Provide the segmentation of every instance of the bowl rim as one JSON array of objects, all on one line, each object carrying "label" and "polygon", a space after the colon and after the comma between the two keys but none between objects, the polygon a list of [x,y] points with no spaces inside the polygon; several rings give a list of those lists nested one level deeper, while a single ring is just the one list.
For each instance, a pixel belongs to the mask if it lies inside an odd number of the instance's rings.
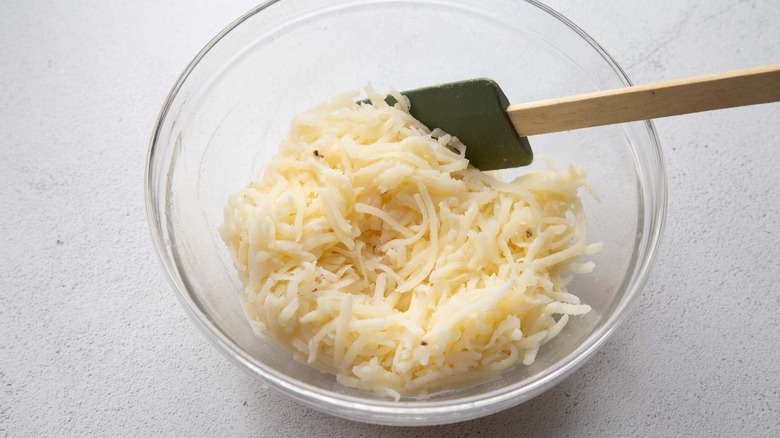
[{"label": "bowl rim", "polygon": [[[652,226],[648,231],[649,237],[644,256],[638,258],[633,280],[624,291],[626,298],[620,301],[604,323],[569,354],[570,361],[561,360],[553,367],[524,384],[517,384],[466,397],[441,401],[412,401],[369,400],[318,388],[296,380],[255,360],[221,331],[199,307],[189,294],[175,263],[169,256],[163,236],[163,226],[160,221],[153,171],[162,130],[176,97],[193,71],[204,57],[228,34],[250,18],[282,0],[268,0],[253,8],[232,22],[207,43],[194,57],[180,75],[167,96],[158,115],[148,148],[144,181],[145,206],[151,235],[156,255],[178,300],[199,331],[223,354],[241,369],[254,377],[261,377],[267,383],[303,404],[339,417],[380,424],[430,425],[464,421],[497,412],[528,400],[557,384],[579,368],[606,342],[625,319],[647,281],[658,254],[665,224],[668,199],[667,171],[662,149],[652,120],[643,121],[652,145],[651,156],[657,163],[657,189],[653,192],[655,209],[646,219]],[[600,44],[565,16],[537,0],[523,0],[559,21],[577,34],[594,49],[612,69],[625,86],[633,85],[625,72]]]}]

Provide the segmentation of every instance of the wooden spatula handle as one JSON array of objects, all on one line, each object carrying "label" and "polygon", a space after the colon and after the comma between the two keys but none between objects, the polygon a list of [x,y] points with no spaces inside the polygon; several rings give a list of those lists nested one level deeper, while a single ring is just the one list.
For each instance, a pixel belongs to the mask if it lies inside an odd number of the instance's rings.
[{"label": "wooden spatula handle", "polygon": [[780,101],[780,64],[768,66],[701,76],[566,97],[523,104],[510,105],[506,110],[519,135],[526,136],[567,130],[670,116],[724,108]]}]

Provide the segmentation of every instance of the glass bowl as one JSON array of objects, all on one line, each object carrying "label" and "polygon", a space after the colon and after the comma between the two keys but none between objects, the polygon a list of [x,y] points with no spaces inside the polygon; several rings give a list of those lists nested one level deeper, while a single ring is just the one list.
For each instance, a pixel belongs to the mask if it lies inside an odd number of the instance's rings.
[{"label": "glass bowl", "polygon": [[[307,406],[341,417],[378,424],[423,425],[458,422],[490,414],[524,402],[558,383],[592,356],[621,322],[646,281],[659,244],[666,210],[666,178],[661,149],[651,122],[639,122],[531,137],[534,153],[546,155],[561,168],[572,162],[585,166],[601,201],[584,195],[584,206],[590,227],[591,242],[603,241],[605,248],[591,259],[597,264],[594,273],[577,276],[569,288],[594,310],[585,316],[573,318],[562,334],[541,349],[534,365],[514,367],[492,381],[431,395],[423,400],[388,398],[337,384],[335,378],[293,360],[289,354],[256,338],[246,320],[238,298],[239,283],[228,253],[217,233],[226,199],[260,173],[284,137],[292,116],[336,95],[371,84],[378,90],[405,89],[478,77],[496,79],[512,102],[517,103],[630,85],[630,81],[612,58],[592,39],[564,17],[536,1],[396,0],[284,0],[267,2],[244,15],[213,39],[194,59],[176,83],[162,108],[149,151],[146,184],[146,204],[153,240],[163,266],[183,307],[204,335],[237,366]],[[506,171],[508,178],[524,170]]]}]

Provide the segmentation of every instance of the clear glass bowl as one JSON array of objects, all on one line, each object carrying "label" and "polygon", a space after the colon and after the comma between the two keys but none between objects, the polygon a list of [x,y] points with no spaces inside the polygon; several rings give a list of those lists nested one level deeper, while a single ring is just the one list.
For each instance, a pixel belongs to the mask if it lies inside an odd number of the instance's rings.
[{"label": "clear glass bowl", "polygon": [[286,0],[268,2],[238,19],[206,46],[185,70],[164,104],[150,145],[146,184],[146,203],[153,239],[161,261],[181,303],[202,333],[240,368],[310,407],[345,418],[380,424],[415,425],[451,423],[487,415],[521,403],[555,385],[585,362],[604,342],[622,320],[647,279],[662,232],[666,206],[666,174],[658,139],[649,121],[531,137],[534,153],[546,155],[562,168],[572,161],[586,167],[601,202],[585,196],[584,205],[590,226],[591,240],[604,242],[604,250],[594,257],[596,272],[578,276],[569,288],[594,310],[584,317],[573,318],[562,334],[542,348],[533,366],[517,366],[494,380],[437,394],[427,399],[395,401],[338,384],[333,377],[292,360],[289,354],[256,338],[245,319],[238,298],[239,283],[217,231],[227,197],[260,173],[286,132],[291,116],[345,91],[361,88],[370,81],[377,90],[406,89],[477,77],[490,77],[498,82],[512,102],[523,102],[630,85],[629,79],[605,51],[573,23],[538,2],[510,0],[395,0]]}]

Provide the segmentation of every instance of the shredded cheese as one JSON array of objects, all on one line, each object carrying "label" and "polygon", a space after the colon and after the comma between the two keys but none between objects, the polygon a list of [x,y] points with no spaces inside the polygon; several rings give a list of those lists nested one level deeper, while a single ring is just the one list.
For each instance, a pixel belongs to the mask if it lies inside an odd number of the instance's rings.
[{"label": "shredded cheese", "polygon": [[596,252],[599,245],[587,245],[587,229],[577,190],[589,187],[584,169],[573,165],[565,171],[534,170],[508,183],[471,167],[463,156],[465,146],[439,129],[432,132],[409,114],[409,100],[395,92],[391,93],[399,103],[389,107],[382,96],[367,88],[371,103],[355,103],[356,93],[345,95],[294,118],[287,138],[261,178],[229,198],[220,231],[244,286],[241,292],[242,305],[255,332],[291,351],[295,358],[336,375],[341,383],[394,397],[415,396],[483,380],[519,363],[532,364],[541,345],[557,336],[572,317],[591,310],[567,290],[567,272],[590,272],[594,264],[574,262],[578,257]]}]

